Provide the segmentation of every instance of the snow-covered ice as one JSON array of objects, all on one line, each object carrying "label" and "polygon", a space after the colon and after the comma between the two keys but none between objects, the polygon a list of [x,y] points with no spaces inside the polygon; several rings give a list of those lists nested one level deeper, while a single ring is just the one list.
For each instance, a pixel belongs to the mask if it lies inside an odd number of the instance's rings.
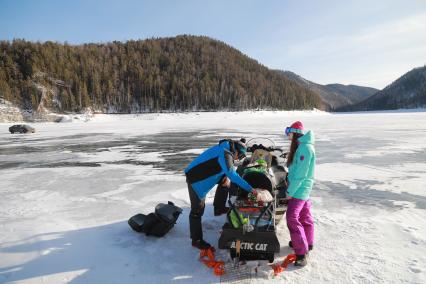
[{"label": "snow-covered ice", "polygon": [[[278,283],[284,281],[291,283],[426,283],[426,112],[383,112],[336,114],[314,112],[278,112],[200,113],[128,115],[97,115],[89,120],[75,120],[69,123],[34,123],[37,133],[28,135],[11,135],[6,131],[11,124],[0,123],[0,283],[215,283],[221,280],[198,261],[198,252],[190,246],[188,227],[189,198],[182,170],[200,152],[224,137],[267,137],[275,140],[278,146],[289,147],[283,136],[285,126],[296,120],[302,120],[307,128],[316,132],[317,165],[316,182],[312,195],[313,209],[316,226],[316,243],[307,267],[299,269],[290,268],[274,279],[271,269],[265,265],[251,283]],[[126,220],[134,214],[152,212],[156,204],[170,200],[185,209],[176,226],[163,238],[148,237],[132,232]],[[216,245],[225,216],[214,217],[212,211],[213,189],[208,196],[206,212],[203,221],[206,239]],[[290,236],[283,221],[279,229],[279,238],[282,248],[277,260],[281,260],[292,251],[286,246]],[[219,250],[218,257],[226,260],[228,253]]]}]

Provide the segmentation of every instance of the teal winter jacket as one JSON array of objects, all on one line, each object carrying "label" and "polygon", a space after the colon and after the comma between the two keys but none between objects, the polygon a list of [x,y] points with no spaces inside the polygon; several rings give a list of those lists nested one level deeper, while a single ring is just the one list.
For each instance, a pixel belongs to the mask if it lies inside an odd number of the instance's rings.
[{"label": "teal winter jacket", "polygon": [[310,193],[314,183],[315,159],[316,159],[314,145],[314,135],[312,131],[308,131],[305,135],[301,136],[298,140],[299,141],[299,145],[295,153],[292,164],[289,167],[288,179],[289,183],[288,190],[287,188],[288,195],[294,198],[305,200],[309,199]]}]

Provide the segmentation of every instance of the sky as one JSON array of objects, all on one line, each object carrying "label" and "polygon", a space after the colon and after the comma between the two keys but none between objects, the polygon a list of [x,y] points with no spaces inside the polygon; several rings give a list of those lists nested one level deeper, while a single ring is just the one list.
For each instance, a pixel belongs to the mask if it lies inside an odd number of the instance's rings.
[{"label": "sky", "polygon": [[269,68],[292,71],[307,79],[321,84],[336,83],[362,85],[381,89],[411,69],[426,65],[426,0],[346,0],[272,0],[266,1],[256,0],[154,0],[150,1],[136,0],[74,0],[70,1],[60,0],[0,0],[0,40],[11,40],[21,38],[32,41],[55,41],[73,44],[175,36],[180,34],[203,35],[226,42]]}]

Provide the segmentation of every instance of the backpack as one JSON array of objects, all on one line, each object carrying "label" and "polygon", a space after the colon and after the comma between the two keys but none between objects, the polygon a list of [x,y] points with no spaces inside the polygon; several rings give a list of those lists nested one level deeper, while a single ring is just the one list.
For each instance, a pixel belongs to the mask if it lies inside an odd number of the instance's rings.
[{"label": "backpack", "polygon": [[158,204],[155,208],[155,212],[147,215],[142,214],[138,214],[130,218],[128,222],[131,228],[137,232],[144,233],[147,235],[152,235],[157,237],[161,237],[168,233],[175,224],[179,216],[182,212],[181,208],[174,205],[174,203],[169,201],[167,204],[162,203]]}]

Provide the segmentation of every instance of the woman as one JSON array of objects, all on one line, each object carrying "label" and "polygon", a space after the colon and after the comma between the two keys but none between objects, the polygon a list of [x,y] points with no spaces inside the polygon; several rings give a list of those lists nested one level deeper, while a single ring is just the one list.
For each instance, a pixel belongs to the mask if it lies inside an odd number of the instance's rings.
[{"label": "woman", "polygon": [[293,248],[297,256],[295,266],[305,266],[307,263],[307,255],[309,250],[312,250],[314,239],[314,222],[310,211],[311,205],[309,197],[314,181],[315,156],[314,141],[314,136],[312,131],[308,131],[305,135],[303,131],[303,125],[300,121],[296,121],[291,126],[286,128],[285,132],[291,142],[289,154],[287,156],[287,166],[289,170],[288,177],[289,184],[287,190],[288,209],[286,213],[287,225],[290,232],[291,239],[289,246]]}]

